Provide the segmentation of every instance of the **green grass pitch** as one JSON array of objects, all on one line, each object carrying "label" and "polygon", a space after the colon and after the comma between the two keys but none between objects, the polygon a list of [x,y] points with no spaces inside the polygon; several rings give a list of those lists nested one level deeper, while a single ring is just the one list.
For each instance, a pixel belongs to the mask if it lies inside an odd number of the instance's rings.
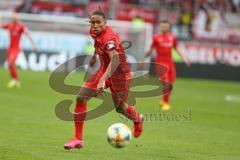
[{"label": "green grass pitch", "polygon": [[[65,95],[56,92],[51,89],[48,84],[49,73],[43,72],[19,71],[22,82],[22,89],[7,89],[6,85],[9,80],[8,71],[0,68],[0,160],[101,160],[173,160],[240,160],[240,100],[235,98],[231,101],[226,101],[225,98],[228,94],[240,98],[240,83],[217,81],[178,78],[172,96],[172,110],[164,114],[167,115],[185,115],[186,117],[179,120],[165,119],[164,118],[145,122],[143,135],[138,139],[133,139],[127,148],[120,149],[115,149],[108,144],[106,138],[106,132],[108,127],[113,123],[121,121],[132,128],[131,122],[123,120],[113,111],[99,118],[89,121],[85,123],[84,134],[85,148],[81,150],[64,150],[63,145],[69,138],[73,136],[74,130],[72,122],[63,121],[57,118],[54,111],[55,106],[60,100],[67,99],[75,100],[75,96]],[[159,110],[159,97],[137,99],[136,108],[147,115],[157,113],[164,115]],[[73,84],[81,84],[82,75],[74,73],[68,77],[67,82]],[[94,100],[89,103],[89,110],[98,104]],[[189,112],[191,109],[191,118]]]}]

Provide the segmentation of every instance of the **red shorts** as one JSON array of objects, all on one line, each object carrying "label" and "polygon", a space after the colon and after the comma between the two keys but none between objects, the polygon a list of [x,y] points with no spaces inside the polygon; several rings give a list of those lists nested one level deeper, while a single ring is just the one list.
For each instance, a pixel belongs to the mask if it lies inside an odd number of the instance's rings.
[{"label": "red shorts", "polygon": [[[156,65],[156,71],[161,79],[172,84],[175,82],[176,77],[175,66],[173,61],[157,61],[156,63],[161,65]],[[163,74],[162,75],[163,70],[162,72],[162,66],[166,68],[167,70],[167,72]]]},{"label": "red shorts", "polygon": [[[115,105],[119,105],[122,104],[127,101],[129,88],[130,86],[131,78],[130,73],[124,74],[122,74],[122,76],[118,74],[117,78],[113,76],[109,78],[105,81],[105,89],[109,87],[111,91],[112,98],[114,102]],[[89,88],[95,90],[97,90],[97,86],[99,82],[100,79],[104,73],[104,72],[99,71],[94,75],[88,78],[86,82],[85,81],[83,87]]]}]

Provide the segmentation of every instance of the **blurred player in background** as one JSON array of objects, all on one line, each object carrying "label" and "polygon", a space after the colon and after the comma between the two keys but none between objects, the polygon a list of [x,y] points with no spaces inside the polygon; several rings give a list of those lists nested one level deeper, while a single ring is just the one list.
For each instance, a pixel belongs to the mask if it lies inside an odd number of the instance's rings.
[{"label": "blurred player in background", "polygon": [[102,94],[103,90],[109,86],[111,91],[113,101],[117,112],[122,114],[132,120],[134,124],[133,129],[133,135],[138,138],[141,134],[143,129],[142,125],[143,121],[143,116],[137,113],[136,109],[132,106],[126,103],[128,97],[128,93],[130,85],[130,81],[131,77],[129,65],[126,60],[125,54],[118,36],[110,27],[106,25],[106,19],[105,14],[101,10],[97,10],[91,15],[90,20],[90,33],[94,41],[94,47],[95,49],[94,54],[90,62],[90,66],[93,66],[96,62],[97,55],[101,61],[101,66],[97,73],[93,75],[85,82],[83,86],[80,90],[77,98],[74,117],[75,129],[75,137],[66,144],[64,146],[65,149],[82,148],[83,146],[82,132],[84,120],[86,115],[87,101],[91,99],[91,97],[95,97]]},{"label": "blurred player in background", "polygon": [[[187,66],[190,66],[189,60],[179,51],[178,46],[177,38],[170,32],[170,26],[169,21],[165,20],[160,23],[161,32],[153,36],[152,43],[149,51],[147,52],[146,57],[147,57],[151,56],[152,50],[156,49],[157,54],[155,60],[156,63],[161,65],[167,68],[169,70],[161,77],[160,77],[162,80],[168,82],[172,84],[175,82],[176,75],[175,70],[174,61],[172,57],[172,49],[175,49],[176,53],[180,56]],[[170,93],[165,93],[163,97],[163,100],[160,101],[160,107],[164,110],[169,110],[170,108]],[[156,71],[161,74],[161,71],[158,71],[159,69],[156,64]]]},{"label": "blurred player in background", "polygon": [[0,24],[0,27],[8,30],[9,32],[10,44],[7,53],[7,57],[9,68],[10,73],[11,77],[11,81],[7,84],[7,87],[10,88],[17,87],[18,89],[21,85],[17,72],[16,65],[15,67],[15,62],[21,50],[20,47],[20,42],[23,32],[30,41],[33,46],[34,50],[37,51],[36,46],[33,41],[33,40],[30,35],[30,34],[24,24],[21,23],[20,24],[18,15],[15,12],[12,17],[12,23]]}]

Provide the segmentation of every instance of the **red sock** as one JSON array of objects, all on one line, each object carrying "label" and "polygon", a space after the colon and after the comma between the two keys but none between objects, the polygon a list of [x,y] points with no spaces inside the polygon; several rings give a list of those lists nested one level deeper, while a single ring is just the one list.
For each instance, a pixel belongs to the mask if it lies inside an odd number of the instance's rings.
[{"label": "red sock", "polygon": [[125,115],[135,123],[137,123],[141,120],[140,119],[139,115],[136,110],[133,106],[128,105],[125,111]]},{"label": "red sock", "polygon": [[164,102],[169,104],[170,94],[171,93],[168,93],[163,96],[163,100]]},{"label": "red sock", "polygon": [[13,79],[18,80],[18,77],[17,70],[14,64],[10,64],[9,67],[10,72],[12,80]]},{"label": "red sock", "polygon": [[86,115],[87,106],[86,103],[78,103],[77,101],[75,109],[74,121],[75,125],[75,138],[80,139],[78,140],[82,140],[82,136],[83,126]]}]

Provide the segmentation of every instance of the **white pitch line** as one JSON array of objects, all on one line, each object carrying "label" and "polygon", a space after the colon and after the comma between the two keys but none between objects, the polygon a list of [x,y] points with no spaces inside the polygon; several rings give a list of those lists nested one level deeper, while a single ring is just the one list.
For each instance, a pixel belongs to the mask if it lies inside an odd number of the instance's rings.
[{"label": "white pitch line", "polygon": [[229,102],[240,103],[240,95],[226,95],[225,97],[225,101]]}]

